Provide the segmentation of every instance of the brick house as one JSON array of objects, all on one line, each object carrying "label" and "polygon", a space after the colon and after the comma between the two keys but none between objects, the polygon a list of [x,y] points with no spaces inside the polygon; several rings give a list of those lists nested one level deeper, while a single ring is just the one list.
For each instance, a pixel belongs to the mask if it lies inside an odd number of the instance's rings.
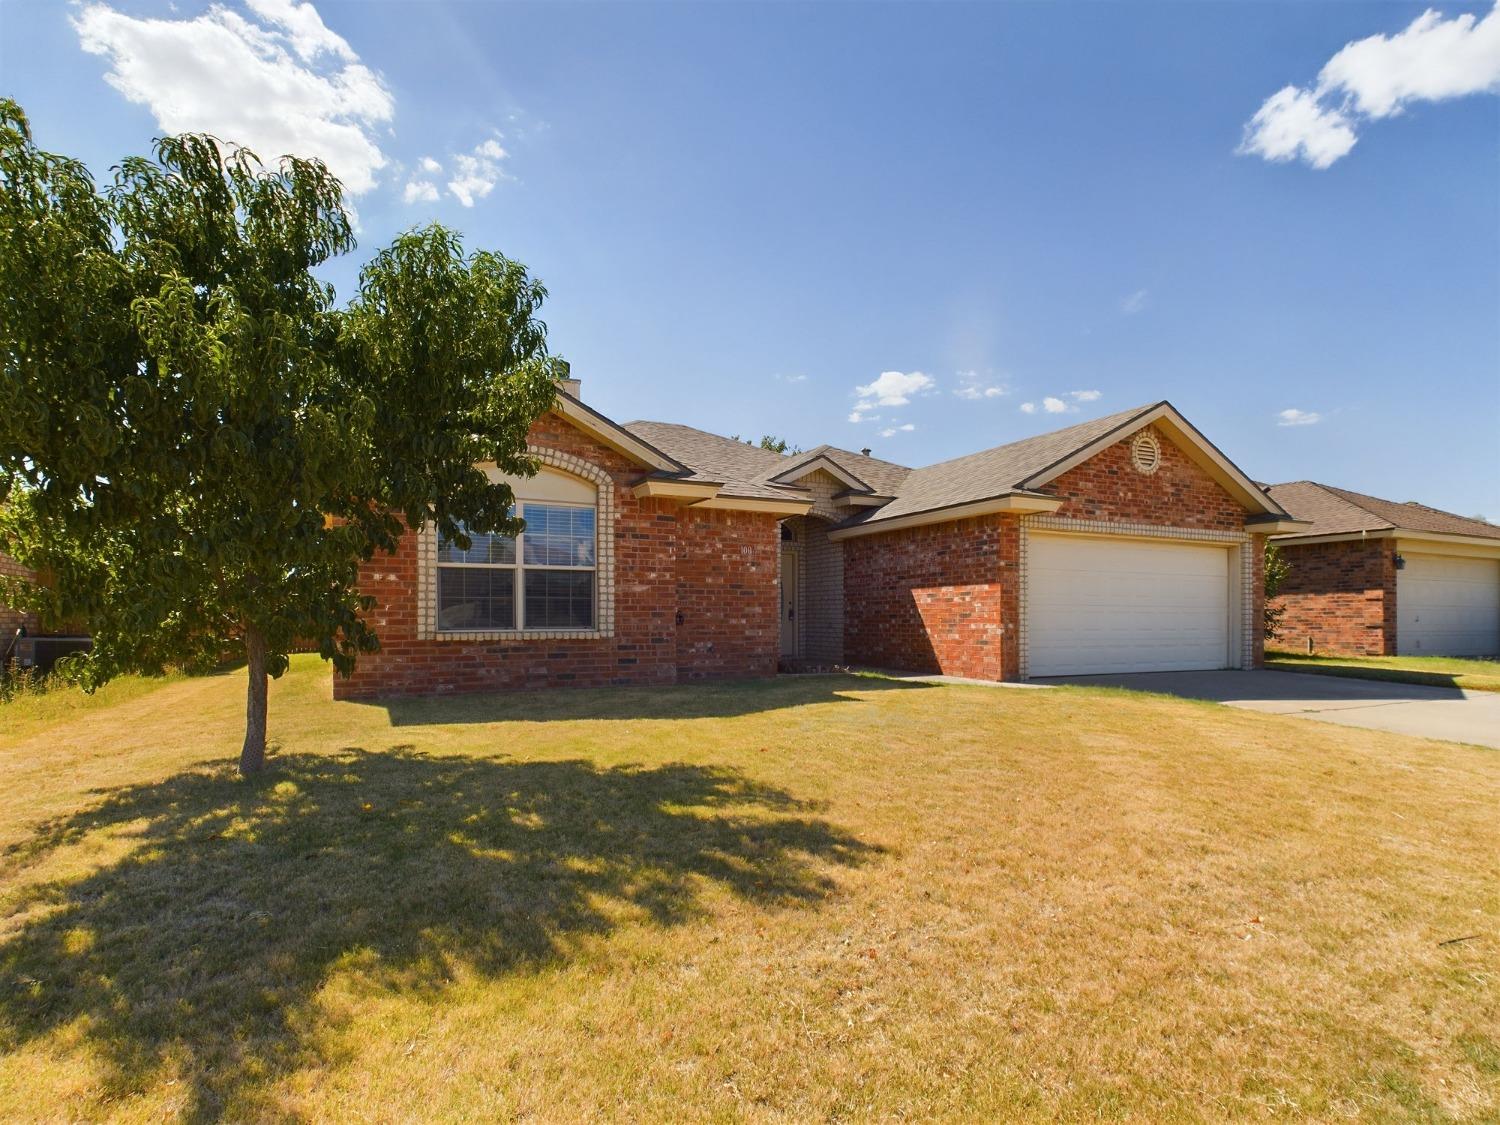
[{"label": "brick house", "polygon": [[1399,503],[1303,480],[1270,486],[1269,495],[1306,526],[1273,538],[1290,565],[1289,576],[1277,600],[1284,610],[1278,642],[1292,648],[1353,655],[1500,655],[1500,526],[1411,502]]},{"label": "brick house", "polygon": [[912,468],[826,445],[790,457],[681,425],[653,422],[615,423],[582,403],[572,382],[528,436],[541,470],[535,478],[510,480],[526,529],[517,540],[477,536],[468,552],[441,541],[428,527],[408,532],[397,550],[362,567],[360,585],[377,600],[371,615],[383,651],[361,658],[352,678],[334,680],[338,698],[569,685],[654,684],[773,674],[781,663],[854,664],[1000,680],[1059,674],[1256,666],[1262,656],[1261,571],[1265,536],[1298,527],[1281,507],[1164,401],[925,468]]},{"label": "brick house", "polygon": [[[7,651],[7,644],[14,635],[17,629],[23,627],[30,631],[35,631],[37,623],[34,615],[0,603],[0,655]],[[0,553],[0,577],[8,579],[21,579],[29,582],[34,581],[35,576],[32,572],[7,555]]]}]

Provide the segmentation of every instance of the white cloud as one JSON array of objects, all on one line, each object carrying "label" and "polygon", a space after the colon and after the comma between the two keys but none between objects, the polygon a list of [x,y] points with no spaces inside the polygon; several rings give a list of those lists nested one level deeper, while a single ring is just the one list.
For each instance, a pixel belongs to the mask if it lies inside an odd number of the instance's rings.
[{"label": "white cloud", "polygon": [[804,382],[807,380],[806,374],[783,375],[778,373],[772,376],[775,380],[791,384],[796,384]]},{"label": "white cloud", "polygon": [[955,396],[970,401],[976,401],[1000,398],[1009,393],[1009,389],[1001,384],[990,382],[980,376],[977,371],[969,370],[956,373],[961,384],[953,391]]},{"label": "white cloud", "polygon": [[911,396],[929,391],[935,387],[935,381],[929,376],[921,372],[904,373],[897,371],[886,371],[869,384],[857,386],[856,393],[861,398],[882,406],[899,406],[908,404]]},{"label": "white cloud", "polygon": [[470,153],[453,155],[452,160],[455,170],[454,177],[447,182],[448,191],[465,207],[472,207],[476,201],[487,196],[501,180],[509,178],[500,165],[509,154],[493,137],[478,144]]},{"label": "white cloud", "polygon": [[893,426],[879,431],[879,436],[883,438],[890,438],[901,432],[911,432],[915,430],[915,424],[907,423],[897,426]]},{"label": "white cloud", "polygon": [[1315,94],[1288,85],[1267,99],[1248,124],[1239,151],[1244,154],[1258,155],[1272,162],[1285,162],[1299,157],[1314,169],[1325,169],[1350,151],[1357,139],[1349,119],[1340,110],[1323,108]]},{"label": "white cloud", "polygon": [[411,180],[405,186],[403,192],[403,201],[408,204],[419,202],[429,203],[438,201],[440,194],[438,188],[433,182],[424,180]]},{"label": "white cloud", "polygon": [[289,39],[294,50],[301,59],[310,60],[325,51],[347,62],[357,62],[357,57],[346,41],[326,27],[312,2],[299,3],[294,0],[246,0],[248,8],[269,23],[279,26]]},{"label": "white cloud", "polygon": [[342,181],[349,195],[360,195],[375,186],[375,174],[388,163],[375,137],[376,128],[393,119],[396,103],[381,79],[362,63],[346,41],[326,27],[313,4],[284,0],[247,0],[252,20],[218,5],[191,19],[136,19],[101,3],[88,4],[70,18],[84,50],[108,59],[107,81],[131,102],[146,106],[163,132],[208,131],[227,141],[245,145],[269,162],[284,154],[321,158]]},{"label": "white cloud", "polygon": [[1316,424],[1322,420],[1322,415],[1317,412],[1309,412],[1294,408],[1289,408],[1279,412],[1277,425],[1282,426],[1302,426]]},{"label": "white cloud", "polygon": [[1239,151],[1277,162],[1300,158],[1315,168],[1324,169],[1348,153],[1356,142],[1356,126],[1401,113],[1410,104],[1500,91],[1500,4],[1481,19],[1468,12],[1448,19],[1430,8],[1399,33],[1389,36],[1378,34],[1347,44],[1325,64],[1312,88],[1288,86],[1268,98],[1248,124]]},{"label": "white cloud", "polygon": [[1347,45],[1332,58],[1319,75],[1319,89],[1347,92],[1359,112],[1376,119],[1398,114],[1408,102],[1441,100],[1473,94],[1500,92],[1500,3],[1480,21],[1470,12],[1445,21],[1440,13],[1430,8],[1395,36],[1375,35]]},{"label": "white cloud", "polygon": [[1077,413],[1079,409],[1079,404],[1097,401],[1103,395],[1100,390],[1073,390],[1058,396],[1045,396],[1039,403],[1032,401],[1021,403],[1019,409],[1024,414],[1036,414],[1039,410],[1048,414]]},{"label": "white cloud", "polygon": [[425,156],[420,159],[419,166],[424,173],[435,175],[442,172],[443,166],[436,160],[430,156]]},{"label": "white cloud", "polygon": [[1127,315],[1133,315],[1139,313],[1146,307],[1148,299],[1148,291],[1143,288],[1135,291],[1122,299],[1120,306],[1123,313]]},{"label": "white cloud", "polygon": [[907,405],[913,396],[933,393],[937,385],[933,378],[922,372],[905,373],[897,371],[886,371],[869,384],[855,386],[856,404],[849,417],[849,421],[858,422],[879,417],[872,412],[878,407],[897,407]]}]

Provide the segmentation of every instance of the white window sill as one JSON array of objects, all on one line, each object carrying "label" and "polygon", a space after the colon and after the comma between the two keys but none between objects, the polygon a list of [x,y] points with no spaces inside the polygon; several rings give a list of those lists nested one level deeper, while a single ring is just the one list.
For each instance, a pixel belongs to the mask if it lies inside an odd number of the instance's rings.
[{"label": "white window sill", "polygon": [[482,642],[551,640],[597,640],[611,637],[612,633],[598,628],[584,629],[480,630],[476,631],[440,630],[434,633],[432,639],[437,641]]}]

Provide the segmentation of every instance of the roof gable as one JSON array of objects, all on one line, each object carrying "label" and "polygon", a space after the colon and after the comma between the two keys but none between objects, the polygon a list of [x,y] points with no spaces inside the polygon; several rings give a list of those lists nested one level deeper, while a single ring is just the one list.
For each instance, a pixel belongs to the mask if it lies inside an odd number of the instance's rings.
[{"label": "roof gable", "polygon": [[832,446],[820,446],[822,455],[836,462],[853,475],[866,482],[876,496],[896,496],[913,470],[906,466],[860,453]]},{"label": "roof gable", "polygon": [[1065,472],[1120,440],[1153,423],[1189,458],[1212,478],[1252,516],[1286,519],[1289,515],[1282,507],[1194,427],[1166,400],[1151,406],[1111,417],[1120,421],[1064,457],[1027,477],[1021,483],[1021,487],[1038,490]]},{"label": "roof gable", "polygon": [[890,520],[910,518],[920,513],[956,509],[1006,496],[1044,496],[1047,485],[1064,473],[1152,422],[1251,515],[1271,520],[1287,518],[1282,508],[1209,442],[1166,401],[1124,411],[912,471],[900,485],[895,500],[857,521],[867,527]]},{"label": "roof gable", "polygon": [[[1056,514],[1059,518],[1123,523],[1141,523],[1229,532],[1247,530],[1247,521],[1254,518],[1223,484],[1187,454],[1158,423],[1117,435],[1085,459],[1055,476],[1039,490],[1062,501]],[[1137,466],[1136,439],[1142,434],[1150,434],[1156,445],[1155,457],[1144,471]]]},{"label": "roof gable", "polygon": [[768,484],[793,484],[820,471],[826,473],[850,489],[859,492],[870,493],[874,491],[870,485],[820,450],[812,454],[802,456],[790,467],[782,470],[767,479]]}]

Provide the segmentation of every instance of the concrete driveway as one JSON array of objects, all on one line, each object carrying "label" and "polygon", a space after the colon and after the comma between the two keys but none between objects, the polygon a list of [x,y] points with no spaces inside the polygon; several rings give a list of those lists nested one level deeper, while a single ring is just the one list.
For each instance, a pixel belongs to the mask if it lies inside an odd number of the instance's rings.
[{"label": "concrete driveway", "polygon": [[1042,679],[1033,682],[1117,687],[1209,700],[1244,709],[1290,715],[1344,725],[1500,748],[1500,693],[1468,692],[1456,688],[1436,687],[1271,670],[1120,674]]}]

